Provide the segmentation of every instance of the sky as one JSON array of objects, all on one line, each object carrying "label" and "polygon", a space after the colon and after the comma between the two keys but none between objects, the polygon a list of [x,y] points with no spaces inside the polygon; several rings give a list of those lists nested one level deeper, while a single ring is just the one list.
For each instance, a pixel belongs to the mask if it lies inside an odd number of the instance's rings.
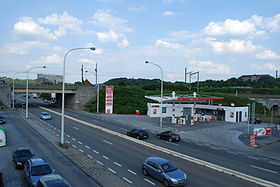
[{"label": "sky", "polygon": [[[234,77],[251,74],[269,74],[275,77],[276,73],[280,68],[280,0],[150,0],[47,0],[0,0],[1,4],[0,13],[0,77],[11,77],[26,79],[26,73],[19,73],[30,69],[29,78],[36,79],[38,73],[58,75],[63,75],[63,63],[65,58],[65,82],[72,82],[81,81],[81,68],[84,67],[84,79],[95,82],[94,70],[97,62],[99,82],[104,82],[110,79],[123,77],[130,78],[143,78],[148,79],[161,78],[160,66],[163,72],[163,81],[185,81],[185,67],[188,72],[199,72],[199,80],[225,80]],[[88,49],[74,50],[65,56],[68,51],[75,48],[89,48],[95,47],[95,52]],[[192,81],[197,79],[196,74],[192,76]],[[146,64],[145,60],[154,63]]]}]

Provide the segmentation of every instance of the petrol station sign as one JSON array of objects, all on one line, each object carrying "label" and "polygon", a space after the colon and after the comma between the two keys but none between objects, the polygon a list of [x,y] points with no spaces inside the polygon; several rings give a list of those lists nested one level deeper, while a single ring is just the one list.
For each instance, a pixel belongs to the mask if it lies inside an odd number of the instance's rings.
[{"label": "petrol station sign", "polygon": [[113,86],[105,86],[105,114],[112,114],[113,112],[113,88],[114,90]]}]

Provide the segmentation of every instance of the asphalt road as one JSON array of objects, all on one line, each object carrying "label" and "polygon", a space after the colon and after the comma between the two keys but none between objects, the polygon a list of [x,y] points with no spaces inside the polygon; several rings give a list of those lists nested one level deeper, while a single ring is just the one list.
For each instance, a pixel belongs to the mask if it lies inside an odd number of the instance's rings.
[{"label": "asphalt road", "polygon": [[[135,186],[162,185],[153,178],[145,177],[141,174],[141,165],[145,158],[149,156],[160,156],[168,159],[188,174],[189,178],[188,186],[255,186],[255,184],[249,182],[232,176],[221,173],[199,165],[178,158],[140,145],[135,143],[83,125],[65,118],[65,137],[66,143],[76,148],[81,152],[87,155],[100,164],[105,166],[112,172],[121,177],[129,183]],[[162,140],[158,140],[152,136],[148,140],[149,142],[168,148],[182,152],[187,151],[188,154],[192,152],[207,160],[208,159],[222,164],[223,163],[233,162],[237,156],[235,154],[227,155],[223,152],[213,149],[205,150],[203,144],[199,147],[188,142],[182,142],[178,144],[171,144]],[[100,125],[125,133],[125,127],[113,123],[103,122],[93,118],[74,112],[71,116]],[[57,131],[59,130],[61,117],[53,114],[53,119],[48,121],[47,122],[50,129]],[[43,110],[37,108],[33,108],[29,111],[39,117],[39,113]],[[241,164],[247,161],[234,163],[231,165],[241,165],[237,168],[246,168]],[[229,160],[220,161],[220,160],[225,157]],[[259,170],[257,170],[256,174],[261,175]],[[256,160],[254,159],[249,160],[254,162],[255,165]],[[249,167],[251,173],[253,168]],[[70,114],[67,110],[66,114]]]},{"label": "asphalt road", "polygon": [[[185,140],[178,143],[171,143],[164,141],[156,139],[156,134],[151,134],[149,139],[144,141],[163,147],[206,161],[237,171],[253,176],[270,181],[275,183],[280,184],[280,169],[279,164],[270,159],[264,157],[260,157],[256,155],[252,155],[244,152],[233,151],[227,148],[221,147],[217,147],[206,144],[208,143],[200,144],[191,142],[185,139]],[[67,110],[65,114],[100,126],[125,134],[130,127],[120,124],[116,123],[113,121],[103,121],[98,118],[94,115],[79,112],[75,111]],[[89,129],[91,128],[79,126],[79,128],[83,128],[91,130]],[[60,121],[60,117],[58,115],[56,120]],[[67,122],[72,124],[71,120]],[[75,127],[70,127],[71,130]],[[56,127],[60,129],[60,126]],[[66,126],[66,131],[68,130]],[[40,111],[42,110],[38,109]]]},{"label": "asphalt road", "polygon": [[61,153],[36,131],[30,127],[30,125],[20,118],[17,111],[6,111],[4,113],[7,120],[7,124],[5,125],[7,140],[7,146],[3,147],[0,147],[0,168],[3,173],[5,177],[5,186],[10,187],[26,186],[26,185],[23,179],[23,170],[15,170],[12,161],[12,153],[14,148],[21,147],[27,147],[31,149],[34,154],[35,152],[35,157],[41,157],[45,159],[52,167],[56,172],[64,177],[68,182],[74,186],[100,186],[94,180],[89,177],[78,168],[69,160],[62,155]]}]

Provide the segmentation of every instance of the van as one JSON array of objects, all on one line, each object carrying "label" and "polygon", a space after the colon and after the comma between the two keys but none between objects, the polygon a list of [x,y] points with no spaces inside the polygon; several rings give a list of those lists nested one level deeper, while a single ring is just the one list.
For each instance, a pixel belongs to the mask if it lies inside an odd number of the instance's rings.
[{"label": "van", "polygon": [[5,132],[3,128],[0,128],[0,147],[5,146],[6,146],[6,137]]}]

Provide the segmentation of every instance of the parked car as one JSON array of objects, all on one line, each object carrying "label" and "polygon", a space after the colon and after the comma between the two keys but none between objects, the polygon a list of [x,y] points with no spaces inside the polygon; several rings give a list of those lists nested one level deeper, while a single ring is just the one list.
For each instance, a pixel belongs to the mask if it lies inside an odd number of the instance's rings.
[{"label": "parked car", "polygon": [[13,153],[13,161],[15,165],[15,166],[16,169],[20,168],[24,168],[24,165],[26,161],[34,156],[31,151],[27,148],[21,147],[17,148],[16,148]]},{"label": "parked car", "polygon": [[163,132],[162,132],[158,134],[157,133],[157,138],[160,139],[166,140],[170,142],[176,141],[180,141],[180,135],[177,134],[171,131],[165,131]]},{"label": "parked car", "polygon": [[250,123],[253,124],[261,124],[262,123],[262,119],[258,117],[251,117],[250,119]]},{"label": "parked car", "polygon": [[34,187],[36,186],[39,179],[44,176],[49,175],[54,173],[54,171],[46,161],[41,158],[31,158],[26,161],[24,168],[24,178],[28,185]]},{"label": "parked car", "polygon": [[133,129],[129,131],[128,130],[127,135],[138,139],[147,139],[149,136],[148,132],[146,130],[142,129]]},{"label": "parked car", "polygon": [[187,175],[182,171],[172,164],[172,163],[165,159],[158,157],[149,157],[143,162],[142,167],[142,172],[145,176],[149,175],[157,179],[162,182],[163,182],[164,186],[182,186],[186,184],[187,180]]},{"label": "parked car", "polygon": [[6,121],[5,117],[0,115],[0,124],[5,124],[6,122]]},{"label": "parked car", "polygon": [[57,174],[53,174],[45,176],[44,176],[40,178],[37,184],[37,187],[72,187],[63,177]]},{"label": "parked car", "polygon": [[51,115],[47,112],[41,112],[40,117],[40,118],[44,120],[48,120],[51,119]]}]

